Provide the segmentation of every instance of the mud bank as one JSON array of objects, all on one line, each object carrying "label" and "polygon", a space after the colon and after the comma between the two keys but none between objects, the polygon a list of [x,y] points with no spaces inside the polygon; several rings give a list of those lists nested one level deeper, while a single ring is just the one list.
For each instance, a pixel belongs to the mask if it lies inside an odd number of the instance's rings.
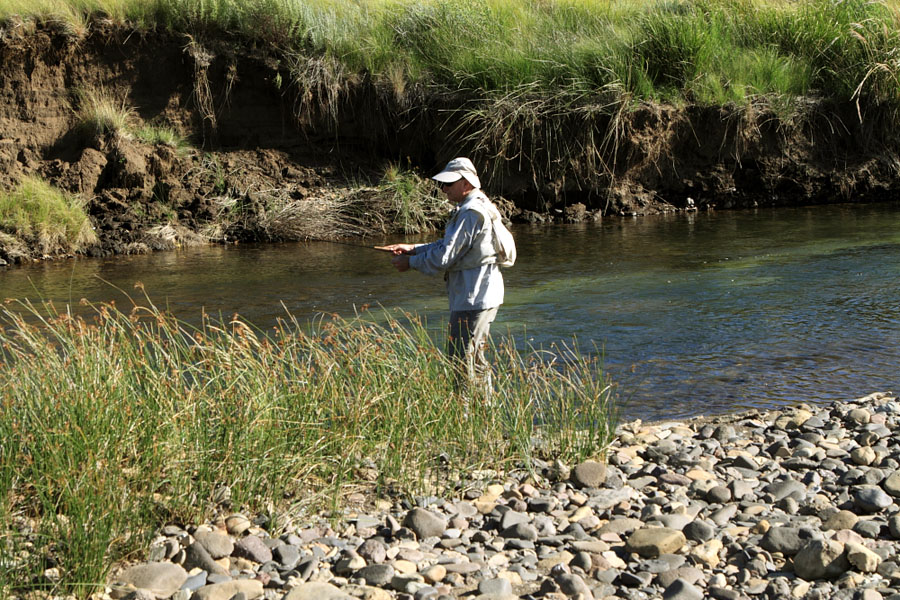
[{"label": "mud bank", "polygon": [[[593,97],[577,110],[554,106],[552,98],[534,98],[526,104],[510,105],[474,93],[426,86],[402,90],[388,89],[365,74],[340,74],[318,57],[301,58],[302,70],[273,48],[245,47],[233,41],[126,29],[97,20],[81,33],[54,26],[10,21],[0,33],[0,185],[5,188],[31,173],[83,198],[101,242],[84,252],[98,255],[147,251],[188,243],[278,239],[284,235],[267,226],[266,215],[292,202],[322,203],[352,194],[376,180],[388,164],[404,164],[428,174],[454,155],[470,154],[482,168],[488,192],[508,199],[512,220],[563,222],[681,210],[691,203],[700,209],[875,201],[896,198],[900,183],[900,136],[890,110],[811,99],[778,113],[767,107],[712,107],[636,104],[625,98]],[[146,141],[123,132],[90,133],[79,127],[76,112],[82,90],[104,90],[126,109],[132,130],[144,126],[169,128],[190,142],[188,148]],[[38,258],[28,241],[0,244],[0,260],[11,264]]]}]

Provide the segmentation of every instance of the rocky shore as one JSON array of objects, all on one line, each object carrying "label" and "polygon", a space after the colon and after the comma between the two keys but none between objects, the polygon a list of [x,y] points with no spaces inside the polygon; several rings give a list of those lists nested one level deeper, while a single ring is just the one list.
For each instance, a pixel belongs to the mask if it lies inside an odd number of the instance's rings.
[{"label": "rocky shore", "polygon": [[890,393],[877,393],[859,399],[822,406],[751,412],[688,422],[630,423],[621,426],[606,463],[590,461],[575,465],[534,461],[533,468],[509,473],[477,473],[456,497],[421,497],[395,502],[380,500],[366,513],[346,511],[341,519],[311,521],[276,538],[267,535],[262,518],[226,513],[211,523],[191,527],[165,526],[148,550],[146,562],[117,569],[104,596],[115,599],[276,600],[444,600],[461,596],[491,600],[530,598],[596,600],[789,598],[875,600],[882,598],[900,599],[900,415],[900,401]]}]

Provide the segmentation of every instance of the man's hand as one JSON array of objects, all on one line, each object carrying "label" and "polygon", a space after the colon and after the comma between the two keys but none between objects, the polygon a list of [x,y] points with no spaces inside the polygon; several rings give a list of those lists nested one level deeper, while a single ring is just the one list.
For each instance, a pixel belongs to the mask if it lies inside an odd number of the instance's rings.
[{"label": "man's hand", "polygon": [[397,253],[392,259],[392,265],[400,272],[404,272],[410,269],[409,256],[401,253]]},{"label": "man's hand", "polygon": [[415,248],[415,244],[400,243],[384,246],[376,246],[375,249],[390,252],[395,255],[408,254],[412,253],[413,249]]}]

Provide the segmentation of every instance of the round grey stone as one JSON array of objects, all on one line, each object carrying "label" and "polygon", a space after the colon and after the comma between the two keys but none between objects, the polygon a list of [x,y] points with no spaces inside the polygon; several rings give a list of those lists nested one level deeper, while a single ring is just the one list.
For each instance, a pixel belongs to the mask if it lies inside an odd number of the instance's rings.
[{"label": "round grey stone", "polygon": [[273,555],[271,549],[257,536],[251,535],[241,539],[236,543],[232,555],[243,558],[259,563],[263,563],[273,560]]},{"label": "round grey stone", "polygon": [[572,477],[575,483],[582,488],[598,488],[605,482],[607,475],[607,470],[606,465],[597,461],[587,460],[576,466],[572,473]]},{"label": "round grey stone", "polygon": [[447,522],[440,516],[432,512],[422,508],[416,507],[409,511],[404,519],[403,524],[414,532],[419,539],[441,536],[447,528]]},{"label": "round grey stone", "polygon": [[478,592],[481,594],[490,594],[496,596],[511,596],[513,592],[511,584],[509,580],[504,578],[494,578],[492,579],[485,579],[479,582],[478,587]]},{"label": "round grey stone", "polygon": [[202,531],[195,534],[195,540],[202,545],[213,559],[217,559],[229,556],[233,553],[234,543],[229,535],[214,531]]},{"label": "round grey stone", "polygon": [[715,535],[716,530],[714,526],[702,520],[697,519],[687,524],[682,530],[688,540],[699,542],[705,542],[711,540]]},{"label": "round grey stone", "polygon": [[117,577],[118,581],[135,586],[137,588],[147,590],[160,597],[168,597],[175,593],[185,582],[188,578],[188,574],[182,566],[166,562],[150,562],[136,565],[125,570]]},{"label": "round grey stone", "polygon": [[854,503],[858,508],[868,513],[875,513],[890,507],[893,503],[893,499],[879,487],[873,486],[857,486],[852,492]]},{"label": "round grey stone", "polygon": [[390,564],[373,564],[362,568],[356,572],[356,576],[364,579],[367,585],[374,586],[384,586],[391,582],[395,574],[395,570]]}]

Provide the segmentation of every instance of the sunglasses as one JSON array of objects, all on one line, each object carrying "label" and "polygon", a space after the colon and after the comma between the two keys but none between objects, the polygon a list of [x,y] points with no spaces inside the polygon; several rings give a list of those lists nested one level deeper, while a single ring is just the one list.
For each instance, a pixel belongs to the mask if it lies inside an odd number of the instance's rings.
[{"label": "sunglasses", "polygon": [[445,182],[441,182],[440,185],[440,189],[444,190],[445,189],[450,187],[454,185],[456,183],[455,181],[449,183]]}]

